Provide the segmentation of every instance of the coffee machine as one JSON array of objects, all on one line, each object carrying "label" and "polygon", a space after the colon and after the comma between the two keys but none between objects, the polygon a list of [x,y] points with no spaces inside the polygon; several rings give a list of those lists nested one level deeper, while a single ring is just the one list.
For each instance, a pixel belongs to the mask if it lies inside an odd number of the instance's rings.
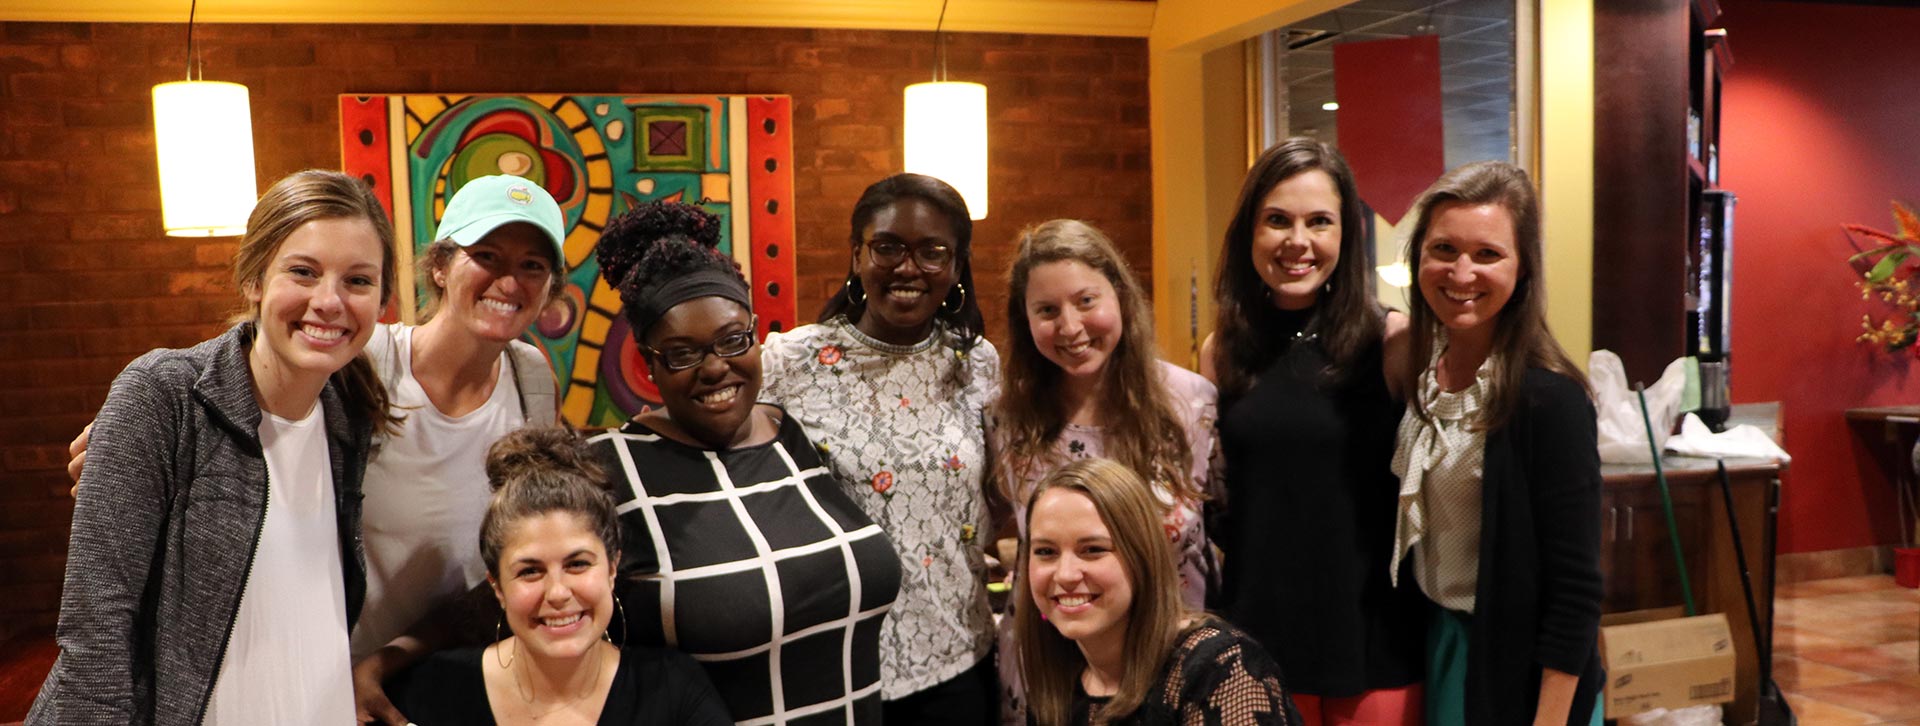
[{"label": "coffee machine", "polygon": [[1715,432],[1724,431],[1730,411],[1730,315],[1733,215],[1736,198],[1731,192],[1709,188],[1699,196],[1698,230],[1688,252],[1688,288],[1687,296],[1688,353],[1699,361],[1700,407],[1696,414]]}]

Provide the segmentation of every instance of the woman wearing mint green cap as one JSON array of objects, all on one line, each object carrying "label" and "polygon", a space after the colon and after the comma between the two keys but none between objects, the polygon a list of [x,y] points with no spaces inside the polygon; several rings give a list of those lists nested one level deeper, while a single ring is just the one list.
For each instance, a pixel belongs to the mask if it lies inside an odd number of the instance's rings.
[{"label": "woman wearing mint green cap", "polygon": [[536,348],[517,339],[561,290],[564,277],[564,217],[556,201],[535,181],[499,174],[470,180],[449,199],[433,243],[420,254],[419,279],[427,294],[422,325],[381,325],[367,349],[398,413],[405,415],[399,434],[378,442],[367,472],[364,535],[368,558],[368,597],[365,615],[351,636],[361,717],[405,724],[377,687],[381,678],[432,649],[452,643],[445,618],[427,617],[484,581],[486,572],[474,539],[490,497],[483,463],[491,444],[527,423],[549,424],[556,420],[555,386],[548,363]]}]

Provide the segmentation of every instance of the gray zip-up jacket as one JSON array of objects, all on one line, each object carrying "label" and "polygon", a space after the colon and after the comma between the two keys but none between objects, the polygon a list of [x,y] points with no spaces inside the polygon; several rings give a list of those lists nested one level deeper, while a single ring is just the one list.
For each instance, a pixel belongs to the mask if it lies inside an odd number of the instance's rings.
[{"label": "gray zip-up jacket", "polygon": [[[27,724],[143,724],[190,726],[201,722],[216,681],[263,524],[269,483],[258,432],[262,414],[255,398],[247,357],[255,328],[243,322],[216,338],[187,349],[156,350],[138,358],[116,378],[95,423],[76,502],[56,641],[61,651],[28,716]],[[328,383],[321,396],[333,475],[349,628],[357,617],[365,592],[364,558],[360,544],[361,481],[373,423],[348,413],[337,381]]]}]

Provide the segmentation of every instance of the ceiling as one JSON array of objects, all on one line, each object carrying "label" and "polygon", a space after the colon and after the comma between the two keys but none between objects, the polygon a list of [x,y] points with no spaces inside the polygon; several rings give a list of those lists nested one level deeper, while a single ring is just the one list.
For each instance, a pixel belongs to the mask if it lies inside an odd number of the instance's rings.
[{"label": "ceiling", "polygon": [[[359,23],[652,25],[932,30],[941,12],[942,0],[702,0],[694,2],[661,2],[657,0],[548,0],[533,6],[522,0],[204,0],[197,10],[197,21],[215,23]],[[1100,36],[1147,37],[1157,5],[1139,0],[964,0],[947,7],[945,29],[963,32],[996,32]],[[192,0],[5,0],[0,3],[0,21],[185,22]]]},{"label": "ceiling", "polygon": [[1514,0],[1359,0],[1349,5],[1286,27],[1290,45],[1299,46],[1288,51],[1283,62],[1289,102],[1289,131],[1337,143],[1336,112],[1323,110],[1321,105],[1334,100],[1333,47],[1339,43],[1401,38],[1427,34],[1439,34],[1447,168],[1480,159],[1510,159],[1514,74]]}]

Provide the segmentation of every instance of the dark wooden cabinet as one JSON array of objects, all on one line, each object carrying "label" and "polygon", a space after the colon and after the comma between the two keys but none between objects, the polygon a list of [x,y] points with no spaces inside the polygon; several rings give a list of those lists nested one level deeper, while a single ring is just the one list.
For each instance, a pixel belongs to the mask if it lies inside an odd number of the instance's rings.
[{"label": "dark wooden cabinet", "polygon": [[[1682,616],[1684,612],[1684,596],[1658,484],[1651,466],[1608,466],[1603,468],[1604,482],[1601,511],[1602,567],[1605,586],[1603,622],[1608,624]],[[1675,528],[1699,613],[1725,613],[1735,642],[1737,668],[1735,701],[1726,708],[1725,724],[1743,725],[1755,721],[1760,659],[1754,645],[1729,521],[1712,460],[1667,457],[1664,464],[1673,503]],[[1747,565],[1751,571],[1763,634],[1772,632],[1773,521],[1781,468],[1768,460],[1730,460],[1727,467]]]}]

